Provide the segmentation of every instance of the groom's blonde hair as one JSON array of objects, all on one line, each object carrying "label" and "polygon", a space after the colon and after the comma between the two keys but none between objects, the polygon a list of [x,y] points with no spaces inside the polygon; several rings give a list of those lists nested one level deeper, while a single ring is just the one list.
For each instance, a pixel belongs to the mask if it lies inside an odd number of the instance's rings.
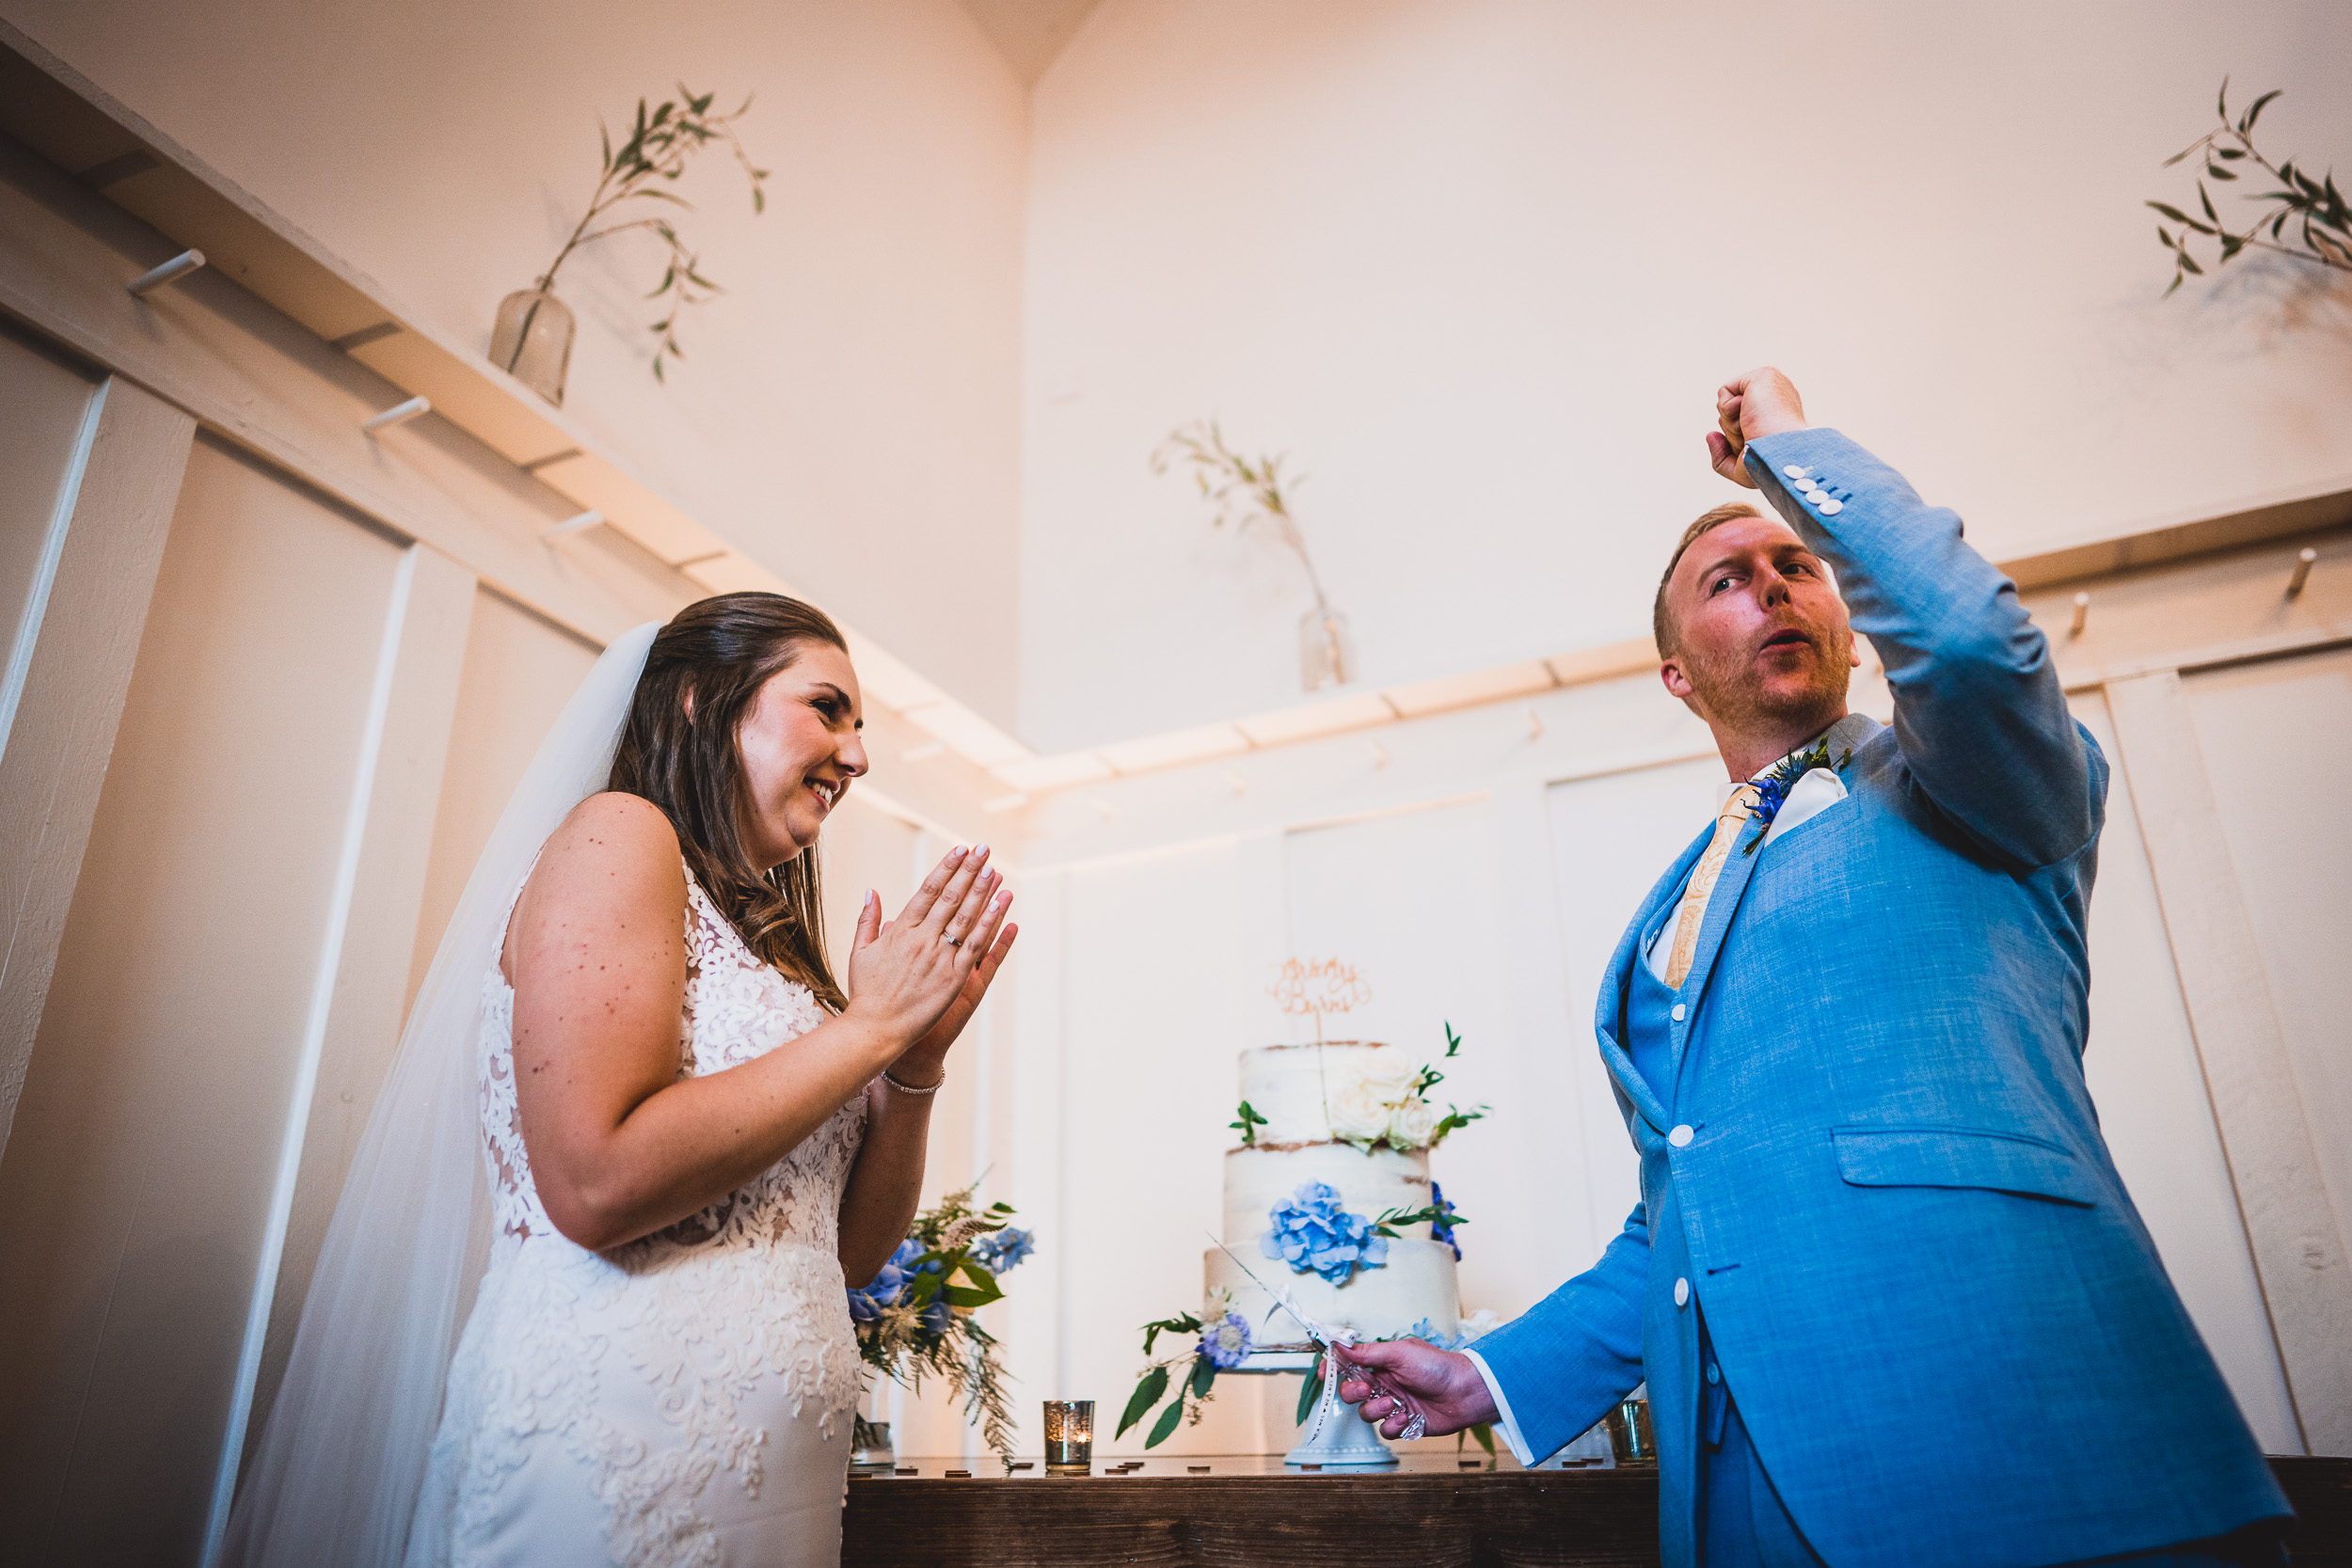
[{"label": "groom's blonde hair", "polygon": [[1669,609],[1668,587],[1678,562],[1696,541],[1716,528],[1737,519],[1761,516],[1756,507],[1745,502],[1736,501],[1723,504],[1701,515],[1684,531],[1661,576],[1653,605],[1653,635],[1658,654],[1661,659],[1672,656],[1678,646],[1678,632]]}]

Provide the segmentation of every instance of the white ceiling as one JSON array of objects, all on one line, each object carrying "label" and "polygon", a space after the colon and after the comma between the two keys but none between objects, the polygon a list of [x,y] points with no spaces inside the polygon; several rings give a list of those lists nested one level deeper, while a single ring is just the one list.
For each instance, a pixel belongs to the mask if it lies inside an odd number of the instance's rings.
[{"label": "white ceiling", "polygon": [[1032,87],[1101,0],[961,0],[963,6],[993,41],[1025,88]]}]

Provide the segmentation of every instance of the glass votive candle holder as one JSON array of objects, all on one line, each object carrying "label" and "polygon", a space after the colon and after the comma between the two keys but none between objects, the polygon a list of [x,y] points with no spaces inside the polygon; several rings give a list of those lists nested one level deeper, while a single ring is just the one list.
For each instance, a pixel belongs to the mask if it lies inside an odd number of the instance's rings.
[{"label": "glass votive candle holder", "polygon": [[1045,1466],[1049,1474],[1078,1475],[1090,1473],[1095,1405],[1092,1401],[1045,1401],[1043,1404]]},{"label": "glass votive candle holder", "polygon": [[1621,1466],[1655,1465],[1658,1462],[1653,1434],[1649,1405],[1647,1400],[1629,1399],[1609,1412],[1606,1420],[1616,1464]]}]

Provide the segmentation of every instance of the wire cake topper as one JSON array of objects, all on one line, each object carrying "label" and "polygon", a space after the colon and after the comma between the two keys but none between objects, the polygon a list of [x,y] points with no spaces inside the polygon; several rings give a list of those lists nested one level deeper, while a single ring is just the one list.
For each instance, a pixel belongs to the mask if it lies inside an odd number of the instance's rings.
[{"label": "wire cake topper", "polygon": [[1323,1041],[1323,1019],[1327,1015],[1343,1015],[1370,1002],[1372,991],[1368,983],[1355,967],[1335,958],[1311,960],[1293,957],[1278,966],[1275,981],[1267,992],[1283,1013],[1293,1016],[1311,1015],[1315,1022],[1317,1044]]}]

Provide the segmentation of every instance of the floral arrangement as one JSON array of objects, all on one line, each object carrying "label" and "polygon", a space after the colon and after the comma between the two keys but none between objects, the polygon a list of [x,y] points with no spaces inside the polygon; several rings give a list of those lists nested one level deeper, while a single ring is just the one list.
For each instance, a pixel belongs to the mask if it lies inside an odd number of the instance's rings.
[{"label": "floral arrangement", "polygon": [[1168,1391],[1175,1372],[1176,1397],[1169,1402],[1147,1435],[1147,1449],[1166,1440],[1181,1422],[1199,1423],[1219,1371],[1236,1368],[1253,1348],[1252,1332],[1246,1317],[1234,1309],[1232,1292],[1221,1288],[1209,1292],[1200,1314],[1182,1313],[1143,1325],[1145,1356],[1151,1357],[1161,1333],[1199,1337],[1176,1354],[1148,1363],[1114,1435],[1124,1436]]},{"label": "floral arrangement", "polygon": [[[1033,1233],[1009,1225],[1014,1210],[1000,1201],[981,1211],[973,1205],[977,1181],[917,1216],[911,1232],[870,1283],[846,1293],[862,1360],[911,1388],[919,1389],[925,1375],[941,1375],[981,1430],[988,1447],[1009,1461],[1014,1445],[997,1340],[973,1316],[978,1307],[1004,1296],[997,1278],[1035,1252]],[[852,1441],[863,1447],[873,1440],[868,1423],[859,1415]]]},{"label": "floral arrangement", "polygon": [[[1400,1062],[1369,1064],[1336,1085],[1327,1094],[1326,1112],[1333,1137],[1368,1153],[1380,1146],[1404,1151],[1436,1148],[1449,1133],[1486,1117],[1484,1105],[1465,1111],[1449,1103],[1441,1114],[1428,1093],[1447,1076],[1432,1064],[1407,1069]],[[1447,1022],[1445,1059],[1456,1056],[1463,1042]]]}]

